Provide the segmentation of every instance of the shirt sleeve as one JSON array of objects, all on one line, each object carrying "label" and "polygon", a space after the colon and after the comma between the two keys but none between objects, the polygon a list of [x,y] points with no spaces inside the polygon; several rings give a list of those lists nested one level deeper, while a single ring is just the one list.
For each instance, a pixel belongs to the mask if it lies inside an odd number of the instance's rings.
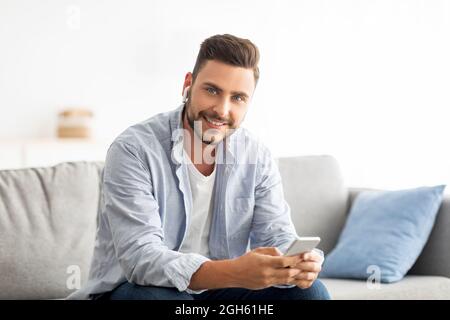
[{"label": "shirt sleeve", "polygon": [[257,181],[255,189],[255,200],[254,213],[250,236],[250,246],[252,250],[258,247],[276,247],[284,254],[292,242],[298,236],[290,216],[290,208],[285,200],[279,170],[274,160],[266,148],[264,148],[257,166]]},{"label": "shirt sleeve", "polygon": [[[255,201],[254,214],[250,239],[250,244],[251,250],[260,247],[276,247],[284,254],[292,242],[298,236],[290,216],[290,208],[285,200],[279,170],[274,160],[268,151],[265,148],[262,153],[263,156],[258,164],[257,175],[258,181],[255,192]],[[272,287],[281,288],[291,288],[296,285],[275,285]]]},{"label": "shirt sleeve", "polygon": [[151,176],[148,168],[139,155],[137,148],[124,142],[116,142],[111,145],[106,157],[103,180],[104,213],[110,226],[116,256],[127,280],[140,285],[150,285],[166,287],[174,287],[181,291],[187,290],[192,276],[204,262],[210,259],[195,253],[182,253],[171,250],[164,244],[164,239],[158,204],[153,195]]}]

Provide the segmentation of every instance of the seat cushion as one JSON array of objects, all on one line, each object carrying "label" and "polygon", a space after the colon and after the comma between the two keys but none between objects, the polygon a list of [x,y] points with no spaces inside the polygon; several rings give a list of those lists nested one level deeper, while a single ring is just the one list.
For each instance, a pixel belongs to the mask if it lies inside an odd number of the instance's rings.
[{"label": "seat cushion", "polygon": [[327,253],[334,247],[345,222],[348,205],[349,194],[342,177],[338,163],[332,156],[324,155],[306,156],[283,158],[278,158],[278,164],[282,180],[285,197],[291,209],[291,216],[297,232],[301,236],[321,236],[321,242],[318,247]]},{"label": "seat cushion", "polygon": [[388,284],[380,283],[378,287],[371,285],[367,285],[366,281],[360,280],[351,280],[324,278],[321,280],[328,289],[332,299],[341,300],[368,300],[375,299],[379,300],[424,299],[450,299],[450,279],[445,277],[433,276],[418,276],[408,275],[398,282]]},{"label": "seat cushion", "polygon": [[0,171],[0,289],[0,299],[44,299],[63,298],[73,291],[74,287],[87,280],[95,238],[99,197],[101,164],[97,163],[79,162],[77,163],[66,163],[51,167]]}]

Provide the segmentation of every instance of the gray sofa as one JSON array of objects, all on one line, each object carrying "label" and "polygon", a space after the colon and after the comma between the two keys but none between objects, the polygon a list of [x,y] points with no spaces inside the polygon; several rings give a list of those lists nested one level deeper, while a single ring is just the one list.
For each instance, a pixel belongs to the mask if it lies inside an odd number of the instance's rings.
[{"label": "gray sofa", "polygon": [[[65,297],[86,281],[95,240],[100,192],[102,163],[84,162],[63,163],[52,167],[0,171],[0,289],[0,299],[56,299]],[[345,187],[337,162],[332,156],[306,156],[278,159],[286,197],[292,209],[292,218],[299,234],[322,237],[320,248],[326,253],[335,246],[354,198],[361,189],[350,189]],[[450,255],[447,246],[450,242],[450,197],[446,196],[438,214],[437,220],[428,243],[414,266],[402,281],[392,284],[383,284],[377,288],[367,285],[365,280],[322,279],[334,299],[450,299]]]}]

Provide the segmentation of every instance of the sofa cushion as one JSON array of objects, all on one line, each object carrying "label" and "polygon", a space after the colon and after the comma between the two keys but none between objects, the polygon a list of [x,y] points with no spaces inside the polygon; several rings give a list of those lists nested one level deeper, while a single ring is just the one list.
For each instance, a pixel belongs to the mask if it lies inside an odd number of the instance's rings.
[{"label": "sofa cushion", "polygon": [[327,253],[335,246],[341,230],[345,222],[348,205],[348,191],[344,184],[338,163],[332,156],[324,155],[306,156],[283,158],[278,158],[278,163],[283,185],[286,200],[290,206],[292,219],[297,232],[301,236],[320,236],[322,240],[318,247]]},{"label": "sofa cushion", "polygon": [[[450,255],[441,253],[448,251],[448,243],[450,243],[450,221],[450,196],[448,193],[444,195],[441,206],[437,214],[435,222],[429,238],[422,252],[414,265],[408,273],[412,275],[428,275],[441,276],[450,278]],[[364,191],[382,191],[380,190],[365,188],[349,188],[350,207],[358,194]]]},{"label": "sofa cushion", "polygon": [[400,281],[395,283],[386,284],[380,283],[378,287],[373,284],[368,285],[364,280],[355,280],[333,279],[325,278],[321,280],[326,286],[332,298],[338,300],[364,300],[375,299],[380,300],[409,299],[450,299],[450,279],[445,277],[431,276],[420,276],[408,275]]},{"label": "sofa cushion", "polygon": [[49,299],[66,297],[77,285],[77,276],[80,270],[81,284],[87,279],[95,238],[98,206],[101,164],[84,162],[66,163],[51,167],[0,171],[0,289],[0,299]]},{"label": "sofa cushion", "polygon": [[354,203],[344,229],[335,248],[326,258],[322,272],[323,277],[345,278],[366,279],[368,275],[368,269],[375,265],[378,270],[381,282],[394,282],[400,280],[414,264],[422,250],[429,236],[442,200],[444,186],[436,186],[394,191],[366,191],[359,194]]}]

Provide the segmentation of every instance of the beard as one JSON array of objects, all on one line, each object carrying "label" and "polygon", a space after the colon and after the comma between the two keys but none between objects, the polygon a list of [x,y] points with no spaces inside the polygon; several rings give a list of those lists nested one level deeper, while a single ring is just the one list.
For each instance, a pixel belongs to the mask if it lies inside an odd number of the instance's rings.
[{"label": "beard", "polygon": [[[234,129],[233,123],[235,123],[230,119],[225,119],[219,116],[217,113],[205,110],[201,111],[196,115],[191,112],[192,108],[189,99],[185,105],[185,110],[187,121],[189,125],[192,129],[197,137],[206,145],[216,145],[233,133]],[[225,123],[226,128],[224,132],[218,129],[210,128],[203,132],[203,121],[206,117],[216,121]]]}]

